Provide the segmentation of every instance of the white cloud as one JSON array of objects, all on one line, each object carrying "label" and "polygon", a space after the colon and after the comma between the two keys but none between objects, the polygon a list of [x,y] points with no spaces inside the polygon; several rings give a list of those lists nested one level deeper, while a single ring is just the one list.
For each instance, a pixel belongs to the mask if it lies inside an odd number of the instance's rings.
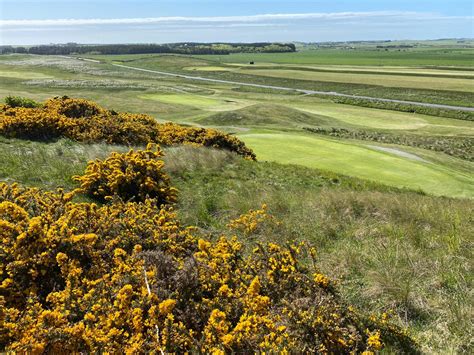
[{"label": "white cloud", "polygon": [[0,20],[0,26],[5,27],[33,27],[43,26],[47,27],[64,26],[112,25],[138,25],[168,23],[253,23],[273,21],[275,22],[284,21],[311,20],[362,20],[379,19],[428,20],[452,20],[459,19],[472,20],[474,16],[445,16],[431,13],[413,12],[387,11],[379,11],[377,12],[353,12],[319,13],[285,14],[266,14],[246,16],[226,16],[204,17],[164,17],[144,18],[88,19],[55,19],[33,20],[28,19],[20,20]]}]

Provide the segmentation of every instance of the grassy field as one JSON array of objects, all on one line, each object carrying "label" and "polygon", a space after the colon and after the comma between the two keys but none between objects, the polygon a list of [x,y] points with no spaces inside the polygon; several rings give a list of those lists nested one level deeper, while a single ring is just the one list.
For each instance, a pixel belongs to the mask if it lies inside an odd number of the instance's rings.
[{"label": "grassy field", "polygon": [[[246,82],[263,85],[268,85],[329,92],[333,91],[343,93],[374,97],[463,106],[471,106],[474,98],[471,82],[472,76],[464,76],[458,73],[455,78],[442,76],[441,78],[434,74],[426,75],[389,75],[358,73],[325,72],[285,66],[280,66],[275,69],[263,69],[258,65],[251,68],[247,65],[240,67],[234,63],[222,63],[216,68],[216,62],[222,57],[187,57],[172,55],[148,55],[142,56],[133,55],[129,56],[89,56],[92,58],[99,59],[107,63],[120,63],[130,66],[146,69],[186,74],[193,74],[222,80]],[[304,56],[306,52],[291,54]],[[312,59],[317,60],[316,53]],[[443,82],[447,83],[446,87],[442,86]],[[232,60],[231,55],[228,60]],[[465,71],[471,67],[466,67]],[[347,76],[347,81],[343,78]]]},{"label": "grassy field", "polygon": [[[211,70],[205,73],[216,73],[214,64],[221,57],[211,57],[212,61],[191,57],[163,55],[132,55],[127,56],[93,56],[108,62],[99,64],[64,58],[32,56],[0,56],[1,95],[21,95],[41,100],[54,96],[66,95],[90,98],[107,107],[125,111],[149,113],[161,121],[172,121],[218,127],[228,131],[249,135],[243,137],[262,159],[277,160],[283,162],[298,162],[307,166],[325,169],[363,178],[368,178],[394,186],[407,186],[437,195],[473,197],[471,174],[465,174],[466,166],[473,163],[448,159],[444,153],[436,153],[435,160],[430,156],[427,163],[415,162],[405,157],[368,149],[362,145],[370,143],[340,139],[329,147],[326,138],[304,134],[303,127],[332,127],[406,133],[422,136],[474,137],[474,122],[416,114],[338,104],[316,97],[248,88],[244,89],[231,85],[190,81],[177,78],[136,72],[112,66],[107,63],[121,60],[132,66],[187,72],[189,68]],[[313,58],[311,65],[319,65],[319,50],[275,55],[273,63],[281,68],[271,71],[286,73],[278,63],[293,55],[308,59]],[[314,159],[319,155],[326,156],[330,161],[333,148],[340,157],[351,156],[345,164],[332,164],[324,159]],[[262,77],[239,73],[239,66],[224,65],[240,80],[250,77]],[[462,80],[449,78],[405,76],[404,80],[427,79],[441,83],[445,80]],[[279,154],[269,151],[272,140],[280,150]],[[421,55],[409,51],[394,54],[411,57]],[[288,77],[280,80],[313,83],[309,80],[296,80]],[[463,71],[451,71],[457,75],[468,73],[469,67],[465,66]],[[373,71],[375,66],[367,60],[365,69]],[[427,70],[415,65],[409,67],[412,71]],[[438,70],[432,68],[423,75],[433,75]],[[322,73],[298,71],[306,75],[318,75]],[[321,74],[345,76],[346,74],[330,72]],[[428,179],[426,183],[421,183],[420,174]],[[457,49],[451,53],[453,58],[458,58]],[[453,64],[449,60],[445,60],[444,67]],[[424,55],[430,57],[432,53],[430,48]],[[385,77],[399,78],[399,73]],[[448,69],[438,69],[445,74]],[[337,85],[353,85],[348,82]],[[261,132],[271,135],[259,136]],[[305,146],[310,141],[311,149]],[[364,77],[363,73],[353,75]],[[406,147],[397,147],[403,151]]]},{"label": "grassy field", "polygon": [[244,74],[264,76],[280,78],[289,78],[301,80],[346,83],[355,84],[378,85],[389,87],[400,87],[426,89],[461,91],[466,92],[474,92],[474,83],[471,79],[445,78],[422,76],[386,75],[363,73],[347,73],[315,72],[286,68],[284,69],[256,69],[248,70],[245,69],[238,71]]},{"label": "grassy field", "polygon": [[[232,54],[228,56],[219,56],[216,61],[224,63],[246,63],[253,61],[260,63],[279,63],[302,64],[333,65],[386,66],[451,66],[472,67],[472,57],[473,49],[448,48],[444,49],[436,48],[419,48],[405,51],[391,50],[387,51],[372,49],[326,49],[310,50],[294,53],[284,53],[277,56],[268,53],[254,54]],[[216,56],[198,56],[200,57],[212,60],[216,60]]]},{"label": "grassy field", "polygon": [[469,197],[474,196],[474,178],[468,174],[450,169],[445,169],[438,165],[425,161],[416,160],[411,157],[406,157],[391,153],[376,150],[367,145],[350,144],[329,139],[307,136],[281,133],[275,134],[242,134],[238,136],[251,147],[261,159],[318,168],[343,174],[380,182],[393,186],[399,186],[417,190],[424,190],[436,195],[441,195],[461,197]]}]

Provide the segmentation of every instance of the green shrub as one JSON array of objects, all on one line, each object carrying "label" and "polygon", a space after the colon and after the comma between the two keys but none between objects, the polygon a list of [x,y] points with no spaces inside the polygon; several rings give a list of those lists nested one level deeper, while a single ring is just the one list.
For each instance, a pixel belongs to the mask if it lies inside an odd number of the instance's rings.
[{"label": "green shrub", "polygon": [[40,103],[28,98],[17,96],[7,96],[5,99],[6,106],[7,105],[11,107],[17,107],[34,108],[41,107]]}]

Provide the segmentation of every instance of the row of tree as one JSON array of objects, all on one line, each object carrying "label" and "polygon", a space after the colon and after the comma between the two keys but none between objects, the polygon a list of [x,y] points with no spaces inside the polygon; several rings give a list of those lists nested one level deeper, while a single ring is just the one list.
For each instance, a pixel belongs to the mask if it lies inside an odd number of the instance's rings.
[{"label": "row of tree", "polygon": [[191,54],[210,54],[225,55],[233,53],[266,53],[295,52],[296,48],[294,44],[290,43],[271,43],[263,42],[261,43],[185,43],[163,44],[118,44],[96,45],[85,45],[73,43],[35,46],[27,47],[0,46],[0,54],[18,53],[23,54],[56,55],[87,54],[135,54],[158,53]]}]

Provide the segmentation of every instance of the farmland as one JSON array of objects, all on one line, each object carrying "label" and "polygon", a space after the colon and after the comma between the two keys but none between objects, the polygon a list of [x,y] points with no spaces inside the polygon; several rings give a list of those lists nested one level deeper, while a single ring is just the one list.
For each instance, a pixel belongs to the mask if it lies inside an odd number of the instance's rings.
[{"label": "farmland", "polygon": [[[229,220],[267,203],[270,212],[283,222],[280,227],[243,243],[252,247],[256,241],[311,241],[317,248],[322,271],[339,281],[342,297],[349,302],[372,312],[393,310],[397,324],[409,327],[425,353],[469,351],[469,291],[472,285],[470,273],[474,201],[474,120],[445,117],[430,112],[420,113],[339,103],[333,98],[293,91],[193,80],[118,67],[113,64],[186,75],[291,88],[328,91],[410,101],[472,107],[474,90],[473,49],[439,41],[427,42],[414,49],[385,51],[371,46],[352,49],[300,47],[297,53],[241,53],[226,55],[81,55],[99,62],[55,56],[0,55],[0,96],[21,96],[40,101],[56,96],[86,98],[115,111],[149,114],[161,123],[168,122],[219,129],[240,139],[257,154],[257,162],[248,161],[228,152],[208,148],[172,147],[165,149],[165,167],[179,193],[177,212],[181,222],[209,232],[222,229]],[[0,137],[0,180],[49,189],[63,187],[69,191],[76,187],[71,177],[82,173],[90,160],[105,159],[112,151],[127,152],[126,144],[86,143],[67,138],[46,142]],[[134,143],[134,149],[143,149],[144,145]]]}]

